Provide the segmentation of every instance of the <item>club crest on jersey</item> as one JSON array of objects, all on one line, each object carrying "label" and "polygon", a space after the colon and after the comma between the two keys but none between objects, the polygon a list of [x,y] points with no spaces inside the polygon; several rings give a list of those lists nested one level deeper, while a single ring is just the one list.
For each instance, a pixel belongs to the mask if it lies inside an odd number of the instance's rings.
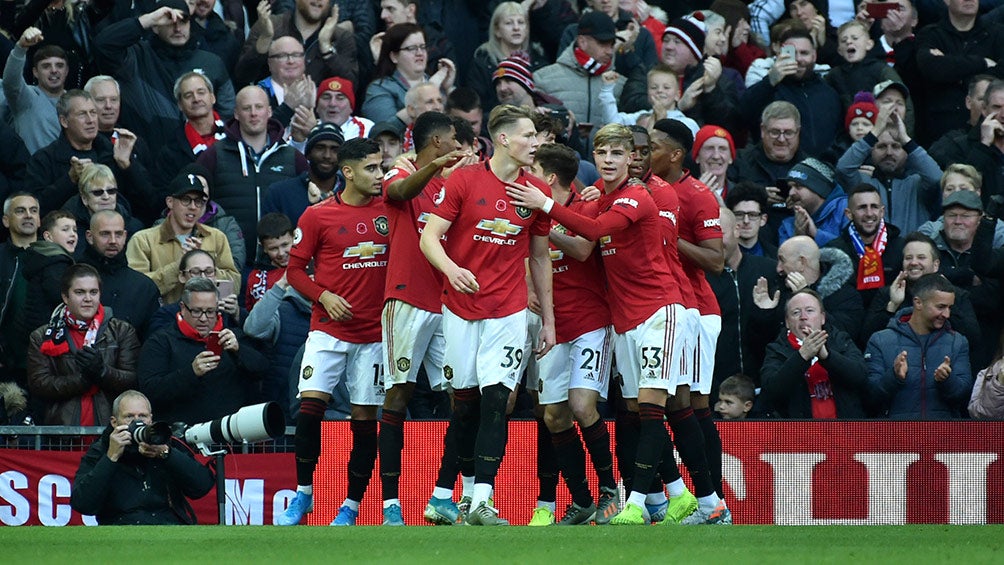
[{"label": "club crest on jersey", "polygon": [[444,378],[447,380],[452,380],[453,376],[453,370],[451,366],[447,365],[445,365],[443,369],[444,373]]},{"label": "club crest on jersey", "polygon": [[303,235],[302,231],[298,226],[294,231],[293,245],[297,245],[302,239]]},{"label": "club crest on jersey", "polygon": [[307,380],[311,378],[313,374],[313,369],[311,366],[307,366],[303,368],[302,374],[302,378],[303,380]]},{"label": "club crest on jersey", "polygon": [[521,206],[516,206],[515,211],[518,216],[523,219],[529,219],[532,214],[532,210],[528,208]]},{"label": "club crest on jersey", "polygon": [[383,236],[387,236],[389,233],[389,226],[387,217],[382,215],[374,218],[373,223],[377,233]]},{"label": "club crest on jersey", "polygon": [[477,226],[477,229],[488,231],[495,235],[516,235],[520,233],[523,227],[511,224],[508,219],[500,218],[495,218],[491,220],[485,219],[480,220]]},{"label": "club crest on jersey", "polygon": [[411,360],[405,357],[401,357],[396,360],[396,367],[398,371],[403,373],[409,371],[411,367]]},{"label": "club crest on jersey", "polygon": [[343,258],[353,258],[368,259],[386,253],[387,248],[387,244],[377,244],[371,241],[366,242],[362,242],[354,246],[346,248],[343,254]]}]

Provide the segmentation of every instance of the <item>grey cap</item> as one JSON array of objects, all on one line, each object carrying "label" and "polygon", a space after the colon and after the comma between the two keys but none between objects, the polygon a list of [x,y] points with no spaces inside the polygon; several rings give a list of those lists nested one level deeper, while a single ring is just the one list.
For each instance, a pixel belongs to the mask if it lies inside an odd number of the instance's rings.
[{"label": "grey cap", "polygon": [[956,206],[968,209],[982,212],[984,209],[980,196],[975,192],[968,190],[957,190],[950,195],[943,201],[942,206],[943,210]]}]

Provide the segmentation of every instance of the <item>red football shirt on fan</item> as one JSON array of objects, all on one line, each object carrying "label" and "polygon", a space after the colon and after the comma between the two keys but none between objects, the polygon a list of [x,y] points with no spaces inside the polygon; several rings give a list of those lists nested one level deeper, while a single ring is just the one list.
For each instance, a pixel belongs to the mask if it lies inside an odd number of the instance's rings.
[{"label": "red football shirt on fan", "polygon": [[273,267],[267,270],[263,269],[253,269],[249,274],[247,281],[247,285],[245,299],[245,307],[250,311],[255,304],[263,298],[265,294],[277,281],[281,279],[286,269],[279,267]]},{"label": "red football shirt on fan", "polygon": [[599,211],[595,219],[576,214],[564,207],[555,204],[550,214],[552,218],[589,239],[597,240],[600,244],[602,259],[608,285],[608,299],[615,330],[622,334],[644,322],[659,308],[669,304],[682,304],[682,299],[666,261],[657,206],[644,185],[624,183],[611,193],[604,193],[591,209]]},{"label": "red football shirt on fan", "polygon": [[[673,185],[676,189],[680,204],[679,227],[679,234],[682,239],[698,246],[702,241],[723,238],[720,222],[720,207],[718,201],[707,187],[685,170],[683,176]],[[687,257],[681,254],[680,258],[697,298],[699,311],[702,315],[721,314],[717,300],[705,276],[703,269]]]},{"label": "red football shirt on fan", "polygon": [[[386,211],[381,198],[374,198],[364,206],[347,205],[337,196],[307,208],[300,218],[295,234],[287,271],[288,282],[298,291],[314,302],[310,329],[323,331],[341,340],[353,343],[372,343],[381,341],[381,318],[389,243]],[[341,297],[351,306],[351,318],[344,321],[332,321],[323,307],[317,300],[325,289]],[[316,273],[313,280],[307,275],[306,268],[313,258]]]},{"label": "red football shirt on fan", "polygon": [[[426,311],[438,313],[442,311],[441,295],[443,284],[442,274],[431,265],[422,254],[419,245],[420,234],[426,224],[429,213],[435,210],[437,201],[443,197],[442,191],[445,180],[439,176],[435,176],[427,184],[423,191],[412,199],[401,201],[386,197],[384,201],[390,228],[389,238],[392,243],[388,259],[388,268],[384,300],[397,299]],[[408,177],[410,173],[402,168],[393,168],[384,178],[384,195],[390,184]]]},{"label": "red football shirt on fan", "polygon": [[[528,294],[525,279],[525,259],[529,256],[530,236],[548,236],[551,220],[543,213],[511,205],[503,183],[490,168],[490,160],[454,171],[445,184],[445,197],[434,214],[452,223],[444,247],[448,255],[457,265],[472,272],[481,290],[472,294],[458,293],[445,280],[443,303],[456,315],[468,320],[499,318],[519,312],[527,307]],[[515,184],[531,183],[549,196],[551,191],[547,184],[521,170]]]},{"label": "red football shirt on fan", "polygon": [[668,265],[676,280],[680,291],[684,306],[688,308],[698,308],[698,302],[686,272],[684,271],[678,251],[678,236],[679,201],[674,187],[660,177],[650,172],[644,180],[658,208],[664,237],[664,248]]},{"label": "red football shirt on fan", "polygon": [[[567,343],[580,336],[611,324],[610,312],[607,303],[601,261],[598,253],[594,251],[584,262],[567,255],[551,242],[550,251],[552,264],[553,290],[556,343]],[[578,196],[573,192],[566,205],[581,214],[589,215]],[[552,230],[572,236],[576,234],[555,221],[552,225]]]}]

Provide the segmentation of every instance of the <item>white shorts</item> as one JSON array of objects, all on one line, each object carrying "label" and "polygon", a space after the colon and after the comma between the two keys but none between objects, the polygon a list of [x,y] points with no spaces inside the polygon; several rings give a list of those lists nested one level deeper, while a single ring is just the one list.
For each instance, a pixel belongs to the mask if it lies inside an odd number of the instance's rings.
[{"label": "white shorts", "polygon": [[678,335],[683,340],[677,386],[690,385],[694,371],[694,362],[699,339],[700,325],[700,312],[695,308],[686,308],[678,321]]},{"label": "white shorts", "polygon": [[396,384],[415,383],[420,366],[424,365],[430,386],[435,391],[445,390],[445,380],[443,376],[443,358],[445,343],[442,328],[442,314],[423,310],[401,300],[389,300],[385,303],[382,315],[383,356],[387,372],[384,384],[387,391]]},{"label": "white shorts", "polygon": [[331,395],[340,381],[345,380],[348,389],[350,404],[364,406],[379,406],[383,404],[384,396],[384,369],[381,342],[358,344],[340,340],[323,331],[311,330],[308,335],[302,360],[298,388],[299,393],[310,391],[321,392]]},{"label": "white shorts", "polygon": [[640,388],[648,388],[665,390],[672,394],[675,390],[679,379],[678,365],[683,353],[683,341],[677,333],[677,324],[685,309],[679,304],[670,304],[660,308],[645,321],[623,334],[616,334],[614,349],[617,361],[618,370],[622,378],[621,384],[623,397],[627,399],[636,399]]},{"label": "white shorts", "polygon": [[542,321],[539,315],[529,310],[527,311],[528,323],[527,348],[526,375],[525,390],[538,392],[541,390],[540,369],[540,365],[541,361],[536,359],[536,355],[532,353],[536,350],[536,345],[542,325]]},{"label": "white shorts", "polygon": [[598,392],[601,399],[606,399],[609,383],[610,364],[614,332],[611,327],[604,327],[584,334],[568,342],[555,345],[545,356],[538,361],[540,376],[540,388],[539,403],[543,405],[564,402],[568,400],[569,389],[586,389]]},{"label": "white shorts", "polygon": [[445,339],[444,364],[444,377],[450,381],[454,389],[479,387],[480,389],[497,384],[502,384],[513,391],[518,384],[527,360],[528,352],[527,309],[505,317],[470,321],[457,316],[444,306],[443,311],[443,331]]},{"label": "white shorts", "polygon": [[696,348],[693,365],[694,372],[691,376],[690,383],[690,390],[705,395],[710,394],[715,366],[715,356],[718,337],[721,331],[721,317],[717,315],[700,315],[698,348]]}]

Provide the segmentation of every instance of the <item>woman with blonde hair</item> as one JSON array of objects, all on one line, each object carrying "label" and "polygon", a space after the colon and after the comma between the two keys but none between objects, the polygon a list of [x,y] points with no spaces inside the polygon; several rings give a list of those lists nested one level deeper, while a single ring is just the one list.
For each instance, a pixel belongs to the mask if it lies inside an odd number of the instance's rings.
[{"label": "woman with blonde hair", "polygon": [[498,103],[494,87],[494,75],[500,63],[514,55],[520,55],[530,63],[530,70],[534,71],[548,63],[542,49],[538,44],[531,42],[529,17],[521,3],[507,1],[499,4],[493,12],[490,22],[488,39],[475,50],[468,74],[466,84],[477,92],[481,101],[481,107],[486,113]]}]

